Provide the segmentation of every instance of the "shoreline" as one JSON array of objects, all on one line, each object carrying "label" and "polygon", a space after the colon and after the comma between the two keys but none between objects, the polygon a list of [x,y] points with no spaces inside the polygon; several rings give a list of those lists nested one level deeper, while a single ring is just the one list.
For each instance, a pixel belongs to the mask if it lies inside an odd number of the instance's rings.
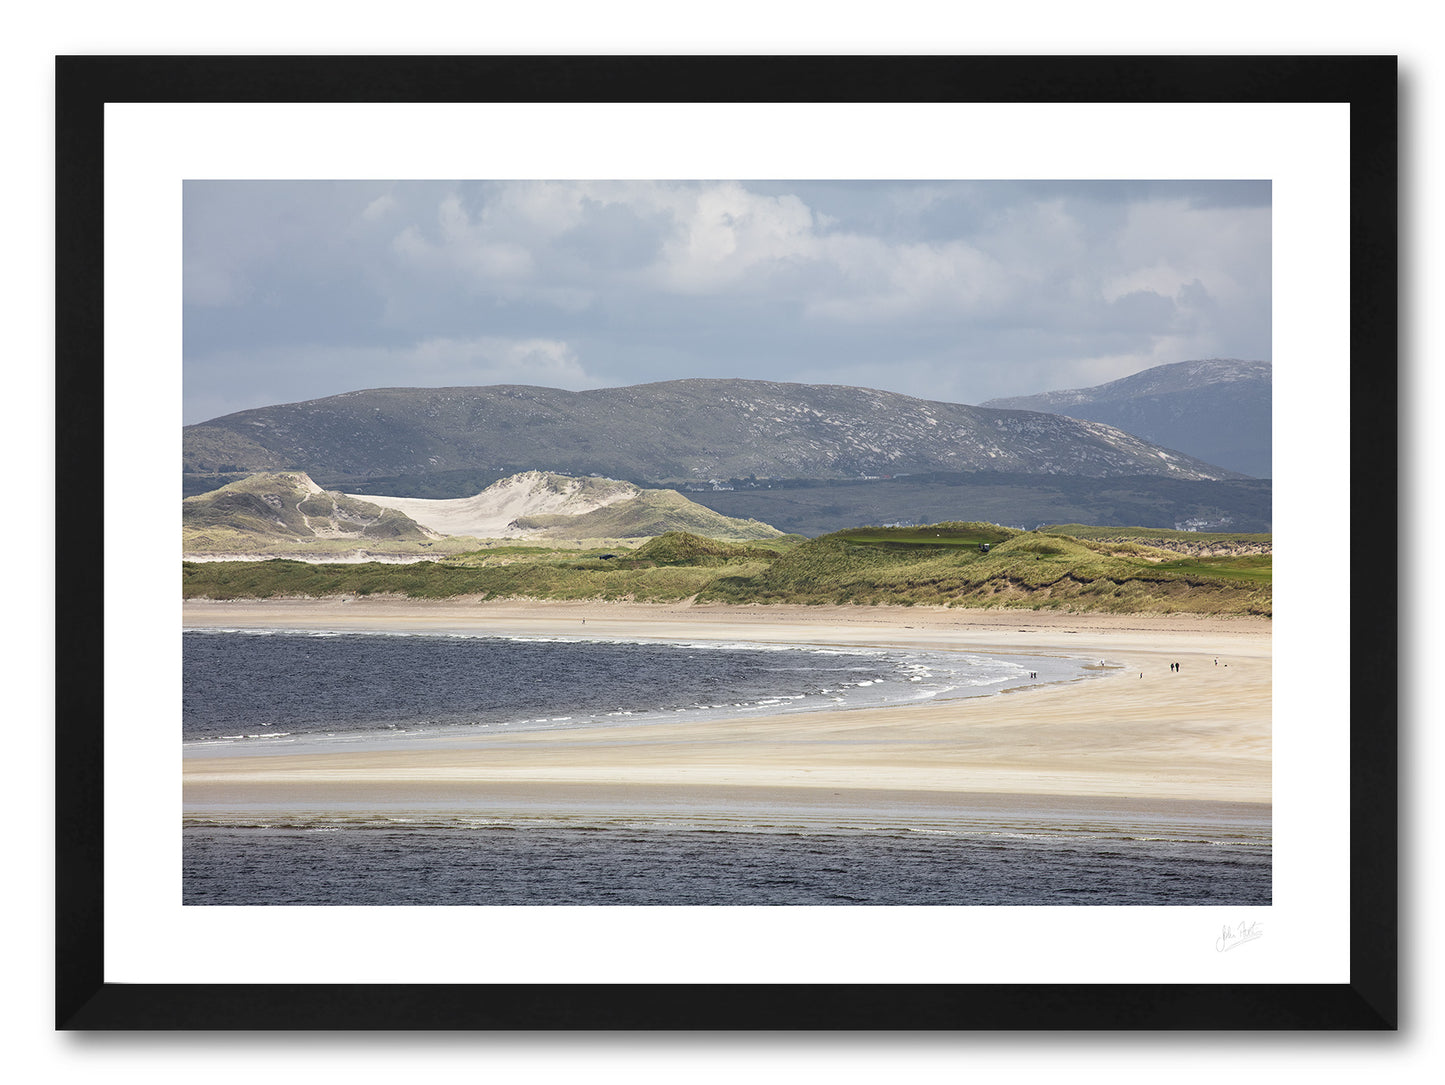
[{"label": "shoreline", "polygon": [[[852,605],[639,603],[626,601],[492,600],[473,598],[422,600],[399,596],[346,596],[319,598],[278,598],[258,600],[185,600],[182,605],[183,628],[223,628],[254,622],[263,628],[280,628],[282,622],[302,623],[288,628],[320,628],[383,632],[401,628],[497,628],[533,632],[550,631],[559,625],[580,626],[586,622],[609,623],[608,628],[646,628],[659,637],[699,636],[699,631],[731,626],[749,630],[748,639],[780,640],[801,630],[809,630],[828,643],[854,643],[851,634],[867,637],[883,632],[901,636],[906,630],[1020,633],[1149,633],[1269,636],[1273,619],[1251,616],[1119,614],[891,605],[862,606]],[[693,626],[685,633],[665,628],[670,625]],[[879,647],[871,638],[855,642]]]},{"label": "shoreline", "polygon": [[697,639],[1089,657],[1108,660],[1109,676],[976,698],[738,719],[459,737],[422,748],[301,754],[237,754],[184,760],[184,807],[188,814],[317,810],[441,810],[502,815],[541,811],[553,816],[702,811],[742,816],[759,803],[780,809],[846,811],[862,816],[917,807],[936,819],[984,808],[1000,817],[1038,805],[1097,805],[1131,821],[1186,807],[1205,820],[1217,804],[1237,804],[1268,822],[1270,797],[1271,621],[1262,619],[887,607],[750,606],[365,598],[307,600],[185,601],[183,628],[275,628],[370,632],[530,633],[602,638]]}]

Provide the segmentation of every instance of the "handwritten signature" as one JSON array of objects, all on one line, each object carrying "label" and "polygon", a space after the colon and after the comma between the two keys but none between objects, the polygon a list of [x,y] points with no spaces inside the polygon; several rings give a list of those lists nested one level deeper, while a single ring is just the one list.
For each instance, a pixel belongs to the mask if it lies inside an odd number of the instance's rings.
[{"label": "handwritten signature", "polygon": [[1249,923],[1242,922],[1233,927],[1229,926],[1222,927],[1222,934],[1215,944],[1216,951],[1223,952],[1233,949],[1263,936],[1262,924],[1257,921]]}]

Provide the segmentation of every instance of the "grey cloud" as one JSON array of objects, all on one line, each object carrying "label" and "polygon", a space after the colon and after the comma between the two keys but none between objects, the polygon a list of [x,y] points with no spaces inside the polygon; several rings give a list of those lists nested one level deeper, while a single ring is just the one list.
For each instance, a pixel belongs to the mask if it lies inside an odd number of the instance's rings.
[{"label": "grey cloud", "polygon": [[[185,189],[185,390],[187,422],[242,408],[379,385],[511,380],[576,388],[700,375],[863,384],[963,402],[1086,384],[1203,353],[1267,359],[1270,340],[1269,185],[1253,182],[396,182],[190,182]],[[428,344],[490,344],[487,355],[423,364]],[[563,354],[509,353],[498,344],[561,343]]]}]

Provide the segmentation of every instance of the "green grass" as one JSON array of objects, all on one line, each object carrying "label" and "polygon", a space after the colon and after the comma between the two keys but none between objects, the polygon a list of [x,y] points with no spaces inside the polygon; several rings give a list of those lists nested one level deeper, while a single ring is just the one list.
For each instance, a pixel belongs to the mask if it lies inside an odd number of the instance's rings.
[{"label": "green grass", "polygon": [[642,544],[630,557],[633,561],[655,563],[659,565],[681,565],[714,566],[746,561],[758,561],[769,562],[777,556],[777,551],[705,537],[679,531],[669,531]]},{"label": "green grass", "polygon": [[1066,535],[1076,538],[1100,541],[1129,540],[1157,546],[1164,544],[1181,544],[1194,548],[1217,546],[1260,547],[1269,548],[1273,536],[1266,533],[1219,533],[1178,531],[1158,528],[1103,526],[1075,524],[1051,525],[1041,529],[1041,533]]},{"label": "green grass", "polygon": [[[683,533],[665,534],[636,549],[578,551],[530,546],[497,547],[442,561],[411,564],[322,565],[290,561],[183,563],[184,598],[246,598],[394,593],[419,598],[459,597],[676,601],[688,599],[739,604],[763,603],[962,606],[1138,613],[1271,614],[1272,561],[1268,553],[1219,557],[1185,556],[1126,540],[1102,541],[971,524],[949,524],[943,530],[860,528],[810,540],[771,540],[768,546],[708,539]],[[988,554],[978,549],[980,541],[992,544]]]},{"label": "green grass", "polygon": [[1202,557],[1165,561],[1156,566],[1159,570],[1175,573],[1185,576],[1218,576],[1266,584],[1272,583],[1272,560],[1270,555],[1249,555],[1236,557]]},{"label": "green grass", "polygon": [[[447,557],[448,564],[476,565],[495,564],[521,560],[557,559],[560,551],[555,547],[514,544],[495,544],[487,543],[480,549],[475,548]],[[575,551],[572,556],[590,556],[612,551],[600,550],[582,551]]]},{"label": "green grass", "polygon": [[576,551],[552,551],[544,561],[542,554],[520,555],[496,564],[453,562],[326,564],[277,559],[261,561],[182,562],[183,598],[224,599],[389,594],[438,599],[462,597],[631,600],[649,602],[675,602],[691,598],[720,575],[749,577],[766,569],[767,560],[735,560],[722,565],[663,565],[639,561],[605,561],[598,556],[578,556]]},{"label": "green grass", "polygon": [[588,539],[621,538],[637,540],[678,532],[718,539],[738,541],[773,538],[781,534],[778,530],[760,522],[729,519],[671,490],[645,490],[635,498],[614,503],[580,515],[539,515],[519,517],[515,522],[519,528],[544,530],[557,539]]},{"label": "green grass", "polygon": [[299,503],[298,510],[307,517],[314,518],[330,518],[337,510],[337,503],[323,493],[310,495]]},{"label": "green grass", "polygon": [[185,528],[182,533],[182,552],[186,554],[236,554],[254,556],[256,560],[288,557],[301,553],[319,558],[352,554],[360,550],[402,556],[460,555],[478,551],[479,541],[470,537],[452,536],[435,540],[357,536],[329,539],[306,537],[299,539],[289,535],[268,539],[251,532],[224,527],[209,528]]},{"label": "green grass", "polygon": [[996,529],[1006,537],[986,554],[969,545],[967,530],[954,531],[952,545],[931,544],[914,529],[893,529],[901,534],[847,531],[805,542],[752,578],[722,577],[699,596],[700,600],[740,603],[881,604],[1041,608],[1126,612],[1271,613],[1269,558],[1169,561],[1174,555],[1134,544],[1118,544]]},{"label": "green grass", "polygon": [[891,549],[977,549],[984,544],[993,545],[1006,540],[1017,532],[991,524],[949,522],[940,524],[900,528],[867,527],[843,530],[832,535],[851,545],[881,547]]}]

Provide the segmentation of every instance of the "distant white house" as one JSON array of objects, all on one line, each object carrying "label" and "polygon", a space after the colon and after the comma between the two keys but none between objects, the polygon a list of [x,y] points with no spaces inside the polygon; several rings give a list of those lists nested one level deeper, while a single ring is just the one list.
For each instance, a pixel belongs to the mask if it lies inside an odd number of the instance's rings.
[{"label": "distant white house", "polygon": [[1175,523],[1175,530],[1189,532],[1215,532],[1227,530],[1234,521],[1229,516],[1217,520],[1193,519]]}]

